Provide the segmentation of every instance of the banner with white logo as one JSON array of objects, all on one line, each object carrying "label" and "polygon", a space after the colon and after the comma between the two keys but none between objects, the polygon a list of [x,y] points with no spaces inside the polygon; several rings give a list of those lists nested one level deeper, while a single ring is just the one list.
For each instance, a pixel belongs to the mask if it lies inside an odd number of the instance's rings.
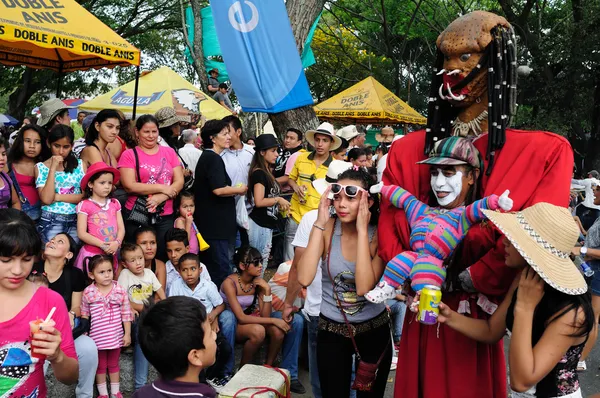
[{"label": "banner with white logo", "polygon": [[313,101],[304,72],[290,24],[284,0],[212,0],[211,7],[221,50],[233,88],[244,111],[275,113],[307,105],[312,105]]}]

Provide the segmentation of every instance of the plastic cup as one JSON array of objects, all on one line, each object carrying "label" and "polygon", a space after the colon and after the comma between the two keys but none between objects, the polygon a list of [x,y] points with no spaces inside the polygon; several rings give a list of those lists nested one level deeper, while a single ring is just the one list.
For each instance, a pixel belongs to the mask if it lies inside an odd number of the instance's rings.
[{"label": "plastic cup", "polygon": [[31,356],[41,360],[45,360],[46,355],[36,353],[34,343],[33,345],[34,338],[34,334],[39,333],[44,333],[44,328],[54,327],[56,325],[54,320],[51,319],[47,322],[41,319],[37,319],[29,322],[30,328],[30,338],[29,338],[31,346]]}]

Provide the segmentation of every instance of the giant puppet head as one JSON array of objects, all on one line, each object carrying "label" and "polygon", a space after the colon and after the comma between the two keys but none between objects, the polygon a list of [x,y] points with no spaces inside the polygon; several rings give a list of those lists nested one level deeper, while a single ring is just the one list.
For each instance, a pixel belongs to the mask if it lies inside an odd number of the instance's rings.
[{"label": "giant puppet head", "polygon": [[494,151],[502,147],[505,140],[505,131],[516,108],[516,83],[517,79],[516,40],[513,29],[505,18],[485,11],[475,11],[453,21],[439,36],[437,40],[438,53],[433,75],[429,98],[425,149],[428,154],[436,141],[451,135],[476,136],[488,130],[490,136],[486,157],[489,159],[488,174],[493,166]]}]

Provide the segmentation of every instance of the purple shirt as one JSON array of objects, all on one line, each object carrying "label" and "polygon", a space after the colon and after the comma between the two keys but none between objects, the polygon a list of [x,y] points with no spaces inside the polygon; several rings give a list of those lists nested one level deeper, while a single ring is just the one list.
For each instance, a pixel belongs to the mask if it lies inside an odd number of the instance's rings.
[{"label": "purple shirt", "polygon": [[216,398],[216,392],[209,386],[204,384],[198,383],[181,382],[172,380],[170,381],[159,379],[150,384],[143,387],[133,394],[133,398],[167,398],[165,397],[180,398],[183,396],[190,397],[201,397]]}]

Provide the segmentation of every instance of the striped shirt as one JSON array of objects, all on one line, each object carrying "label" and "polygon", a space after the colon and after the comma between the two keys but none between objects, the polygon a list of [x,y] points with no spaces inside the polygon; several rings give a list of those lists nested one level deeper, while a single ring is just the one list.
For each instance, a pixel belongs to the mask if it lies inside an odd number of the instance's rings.
[{"label": "striped shirt", "polygon": [[395,207],[404,209],[411,229],[410,242],[411,249],[418,253],[425,253],[433,256],[441,260],[447,259],[466,234],[470,226],[485,219],[484,210],[497,210],[499,196],[491,195],[466,206],[461,206],[451,210],[435,207],[431,207],[421,202],[409,192],[398,186],[391,185],[382,187],[382,195],[388,199]]},{"label": "striped shirt", "polygon": [[100,292],[95,284],[88,286],[83,293],[81,307],[81,316],[90,318],[90,330],[89,335],[94,341],[99,350],[105,350],[121,348],[124,334],[123,327],[123,322],[132,322],[133,318],[127,292],[115,281],[113,281],[113,286],[110,292],[105,296]]}]

